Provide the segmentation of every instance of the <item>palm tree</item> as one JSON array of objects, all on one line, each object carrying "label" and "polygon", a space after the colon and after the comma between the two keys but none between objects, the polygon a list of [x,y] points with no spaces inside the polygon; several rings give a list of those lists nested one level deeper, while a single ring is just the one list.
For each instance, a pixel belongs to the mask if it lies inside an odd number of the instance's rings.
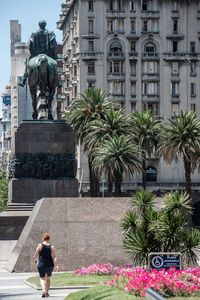
[{"label": "palm tree", "polygon": [[152,114],[151,110],[147,110],[147,111],[140,113],[138,111],[134,111],[130,117],[130,123],[131,131],[134,141],[138,144],[139,144],[142,150],[143,154],[142,167],[143,167],[142,178],[143,187],[145,190],[146,186],[146,158],[147,154],[150,160],[152,154],[155,154],[158,142],[158,134],[161,127],[161,118],[160,116],[156,116]]},{"label": "palm tree", "polygon": [[98,179],[95,175],[92,169],[92,158],[91,151],[85,145],[87,138],[87,131],[90,126],[90,123],[97,118],[103,117],[105,111],[111,104],[107,98],[108,94],[108,91],[103,91],[99,88],[88,88],[82,93],[80,99],[76,99],[73,104],[70,112],[65,115],[65,118],[72,127],[75,133],[76,140],[80,142],[84,147],[84,152],[88,154],[88,161],[90,181],[90,192],[92,197],[97,196],[98,190]]},{"label": "palm tree", "polygon": [[178,162],[179,158],[183,158],[185,172],[186,188],[187,193],[191,193],[191,173],[197,166],[197,161],[200,148],[200,122],[197,117],[195,112],[181,111],[179,115],[175,115],[173,120],[169,119],[167,123],[163,127],[161,132],[159,136],[160,139],[159,144],[159,152],[170,165],[173,161]]},{"label": "palm tree", "polygon": [[141,171],[141,153],[140,148],[136,145],[126,136],[118,136],[120,137],[115,137],[105,140],[104,144],[99,148],[99,147],[95,149],[94,154],[93,167],[96,172],[100,173],[104,172],[106,175],[110,175],[114,182],[115,188],[115,192],[116,196],[121,196],[121,186],[123,174],[129,175],[130,174],[132,175]]},{"label": "palm tree", "polygon": [[[119,109],[117,110],[112,107],[106,110],[105,109],[103,116],[97,118],[91,122],[89,127],[87,127],[87,134],[85,139],[84,140],[85,147],[89,150],[89,148],[91,153],[94,148],[96,148],[101,147],[104,143],[107,140],[112,137],[117,137],[123,135],[127,135],[129,126],[127,121],[127,117],[124,112],[123,110]],[[108,172],[108,196],[111,196],[113,183],[111,177],[110,172]],[[101,174],[98,175],[101,176]]]}]

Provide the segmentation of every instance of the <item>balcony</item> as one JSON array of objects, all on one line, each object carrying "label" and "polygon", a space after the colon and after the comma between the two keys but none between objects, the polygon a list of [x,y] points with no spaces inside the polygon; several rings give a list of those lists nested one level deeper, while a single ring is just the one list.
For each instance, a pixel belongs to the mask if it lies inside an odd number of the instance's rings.
[{"label": "balcony", "polygon": [[142,60],[159,60],[160,58],[158,53],[152,52],[145,52],[143,53],[142,54]]},{"label": "balcony", "polygon": [[112,73],[108,73],[107,76],[107,80],[111,81],[114,80],[121,80],[119,81],[124,80],[125,80],[125,74],[123,73],[118,72],[114,72]]},{"label": "balcony", "polygon": [[80,54],[80,58],[84,60],[96,60],[102,58],[104,53],[102,52],[92,51],[89,51],[85,52],[81,52]]},{"label": "balcony", "polygon": [[85,39],[100,39],[100,35],[98,34],[93,33],[90,33],[86,34],[82,34],[81,37]]},{"label": "balcony", "polygon": [[131,33],[128,35],[126,35],[126,38],[132,40],[138,40],[140,37],[141,36],[135,33]]},{"label": "balcony", "polygon": [[[190,57],[191,55],[189,52],[182,52],[178,51],[176,52],[170,51],[172,52],[167,52],[163,53],[163,59],[167,61],[186,61],[189,55]],[[198,55],[200,53],[192,53],[192,56],[193,57]]]},{"label": "balcony", "polygon": [[109,52],[108,55],[108,59],[123,60],[125,59],[124,54],[120,52],[121,53],[115,52]]},{"label": "balcony", "polygon": [[174,41],[179,40],[180,40],[184,39],[184,35],[180,34],[174,32],[174,33],[171,34],[166,36],[167,39],[176,40]]},{"label": "balcony", "polygon": [[155,94],[143,94],[142,99],[143,102],[146,103],[159,103],[160,101],[160,97],[158,93],[153,93]]}]

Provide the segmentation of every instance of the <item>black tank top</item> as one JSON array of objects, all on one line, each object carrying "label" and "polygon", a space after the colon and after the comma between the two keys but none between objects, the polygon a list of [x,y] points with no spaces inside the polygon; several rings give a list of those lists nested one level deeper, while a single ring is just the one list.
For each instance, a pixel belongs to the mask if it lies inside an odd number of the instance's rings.
[{"label": "black tank top", "polygon": [[51,246],[53,245],[48,245],[48,246],[44,244],[42,244],[42,249],[39,253],[39,258],[38,267],[41,268],[47,268],[54,267],[53,258],[52,260],[51,251]]}]

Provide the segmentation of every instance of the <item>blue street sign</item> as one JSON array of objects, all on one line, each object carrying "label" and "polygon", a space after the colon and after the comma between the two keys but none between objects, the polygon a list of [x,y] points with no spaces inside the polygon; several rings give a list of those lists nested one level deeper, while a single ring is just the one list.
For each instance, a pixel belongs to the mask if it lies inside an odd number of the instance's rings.
[{"label": "blue street sign", "polygon": [[5,95],[7,96],[3,96],[3,103],[6,105],[11,105],[11,95]]},{"label": "blue street sign", "polygon": [[169,270],[170,267],[174,267],[176,270],[180,270],[181,268],[181,253],[165,252],[161,252],[163,253],[150,253],[148,257],[149,265],[149,269],[152,270],[150,269],[163,270],[161,269]]}]

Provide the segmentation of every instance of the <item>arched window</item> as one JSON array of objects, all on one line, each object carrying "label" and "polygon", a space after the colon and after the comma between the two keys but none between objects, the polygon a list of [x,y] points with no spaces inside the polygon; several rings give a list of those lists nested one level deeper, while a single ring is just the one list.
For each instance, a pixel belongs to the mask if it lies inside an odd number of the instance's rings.
[{"label": "arched window", "polygon": [[144,48],[144,52],[147,53],[156,53],[156,47],[154,43],[148,42],[150,43],[145,44]]},{"label": "arched window", "polygon": [[150,166],[146,168],[146,181],[151,182],[156,182],[157,180],[157,171],[155,167],[151,166]]},{"label": "arched window", "polygon": [[121,44],[117,41],[114,41],[110,46],[110,52],[115,53],[121,53],[122,52],[122,48]]}]

